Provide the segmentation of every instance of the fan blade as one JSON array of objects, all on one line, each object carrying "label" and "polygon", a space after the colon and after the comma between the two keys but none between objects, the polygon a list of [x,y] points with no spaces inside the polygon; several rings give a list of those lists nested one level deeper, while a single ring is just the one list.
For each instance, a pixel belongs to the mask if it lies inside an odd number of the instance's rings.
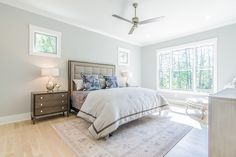
[{"label": "fan blade", "polygon": [[161,17],[158,17],[146,20],[138,22],[140,23],[138,24],[145,24],[153,22],[156,22],[161,20],[165,17],[163,16],[159,16]]},{"label": "fan blade", "polygon": [[133,22],[129,20],[119,16],[115,14],[112,15],[112,16],[124,21],[128,22],[129,23],[133,24]]},{"label": "fan blade", "polygon": [[130,35],[133,34],[135,27],[133,26],[129,32],[128,34]]}]

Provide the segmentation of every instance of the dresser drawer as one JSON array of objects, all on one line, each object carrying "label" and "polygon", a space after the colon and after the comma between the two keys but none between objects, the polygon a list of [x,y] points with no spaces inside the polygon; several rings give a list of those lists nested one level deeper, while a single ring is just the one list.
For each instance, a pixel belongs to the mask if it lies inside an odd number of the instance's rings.
[{"label": "dresser drawer", "polygon": [[36,95],[35,98],[35,102],[43,102],[47,101],[45,102],[52,100],[52,101],[59,100],[67,100],[68,98],[68,94],[66,93],[51,93],[53,94],[48,94]]},{"label": "dresser drawer", "polygon": [[63,105],[65,106],[54,106],[50,107],[36,108],[35,110],[35,114],[36,116],[45,115],[52,113],[60,112],[67,111],[67,105]]},{"label": "dresser drawer", "polygon": [[35,108],[40,108],[49,107],[60,106],[64,105],[64,106],[68,104],[68,100],[67,99],[64,99],[60,100],[53,100],[43,101],[39,102],[41,101],[35,102]]}]

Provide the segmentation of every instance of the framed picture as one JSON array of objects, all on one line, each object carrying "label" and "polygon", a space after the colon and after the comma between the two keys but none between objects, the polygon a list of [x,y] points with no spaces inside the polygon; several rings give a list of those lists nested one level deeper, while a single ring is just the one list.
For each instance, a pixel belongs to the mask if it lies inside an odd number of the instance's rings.
[{"label": "framed picture", "polygon": [[62,33],[58,32],[44,28],[32,25],[29,25],[29,54],[32,55],[42,56],[49,57],[56,57],[60,58],[61,56],[61,34]]},{"label": "framed picture", "polygon": [[130,61],[130,51],[126,49],[122,48],[118,48],[118,65],[123,65],[128,66]]}]

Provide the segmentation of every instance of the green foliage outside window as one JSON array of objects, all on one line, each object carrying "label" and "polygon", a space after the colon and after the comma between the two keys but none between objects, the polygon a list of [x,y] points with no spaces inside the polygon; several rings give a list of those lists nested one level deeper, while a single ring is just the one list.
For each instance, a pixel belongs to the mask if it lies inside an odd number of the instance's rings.
[{"label": "green foliage outside window", "polygon": [[[159,72],[159,87],[162,89],[170,89],[179,90],[192,91],[205,92],[209,93],[213,92],[213,82],[214,82],[213,78],[214,74],[213,67],[213,57],[214,45],[207,45],[201,47],[182,49],[168,52],[160,55],[159,58],[160,65]],[[194,79],[195,81],[195,87],[194,84]],[[194,74],[195,71],[195,76]]]},{"label": "green foliage outside window", "polygon": [[192,71],[174,71],[173,74],[172,84],[172,88],[176,90],[192,90]]},{"label": "green foliage outside window", "polygon": [[57,44],[57,38],[54,36],[52,36],[44,34],[39,33],[35,33],[35,48],[38,52],[42,52],[52,54],[56,54],[57,47],[56,42]]},{"label": "green foliage outside window", "polygon": [[168,71],[160,71],[160,88],[165,89],[169,89],[170,87],[170,72]]},{"label": "green foliage outside window", "polygon": [[159,59],[160,59],[160,74],[159,72],[160,78],[160,88],[165,89],[169,89],[170,87],[170,55],[168,54],[164,54],[162,55],[161,55]]},{"label": "green foliage outside window", "polygon": [[209,93],[213,91],[213,54],[213,46],[203,46],[205,47],[201,47],[197,48],[197,55],[196,64],[197,68],[196,75],[196,85],[197,91],[206,92],[208,92]]}]

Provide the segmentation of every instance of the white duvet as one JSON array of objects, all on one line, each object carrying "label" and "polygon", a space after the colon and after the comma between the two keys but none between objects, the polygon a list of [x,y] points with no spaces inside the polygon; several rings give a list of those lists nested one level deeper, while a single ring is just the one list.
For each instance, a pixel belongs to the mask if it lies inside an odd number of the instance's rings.
[{"label": "white duvet", "polygon": [[115,88],[102,90],[98,90],[90,92],[81,108],[80,113],[79,111],[78,116],[92,123],[89,129],[90,133],[97,139],[104,137],[108,135],[114,131],[121,125],[141,117],[151,113],[159,111],[160,108],[167,105],[167,101],[156,91],[149,89],[133,87],[127,88]]}]

